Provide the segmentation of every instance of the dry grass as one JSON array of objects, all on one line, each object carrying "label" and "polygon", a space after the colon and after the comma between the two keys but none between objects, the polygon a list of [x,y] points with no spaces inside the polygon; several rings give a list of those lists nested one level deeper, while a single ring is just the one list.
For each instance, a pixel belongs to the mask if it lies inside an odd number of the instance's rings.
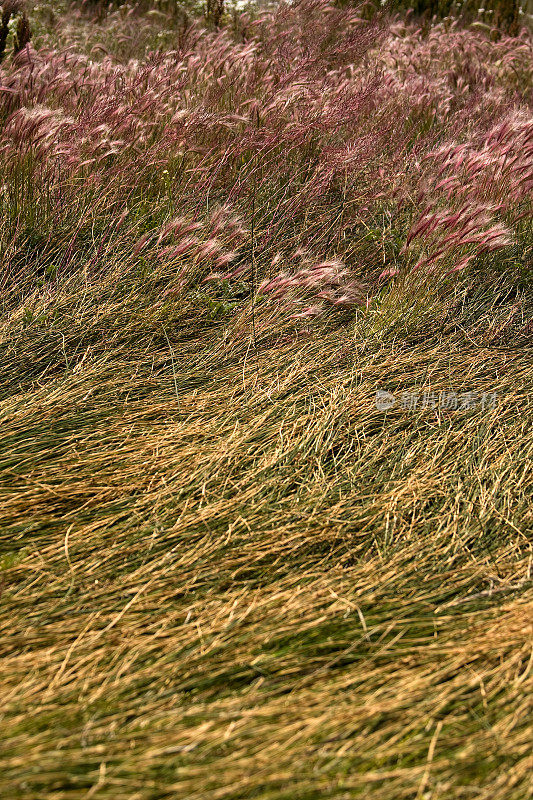
[{"label": "dry grass", "polygon": [[[336,330],[320,329],[293,341],[260,338],[258,354],[242,331],[249,322],[249,308],[232,324],[206,326],[185,307],[164,330],[153,309],[123,306],[114,330],[110,319],[118,313],[110,297],[95,319],[92,300],[105,292],[98,286],[57,297],[63,320],[54,334],[35,323],[23,329],[15,314],[3,324],[5,398],[1,407],[1,506],[3,563],[1,772],[4,795],[13,798],[347,798],[526,798],[530,766],[532,456],[531,347],[491,341],[489,320],[507,319],[511,301],[434,303],[410,323],[397,297],[397,320],[386,307]],[[442,389],[498,391],[498,408],[484,411],[376,411],[375,389]]]},{"label": "dry grass", "polygon": [[[124,5],[106,15],[44,2],[30,13],[35,45],[12,57],[12,33],[0,76],[0,796],[19,800],[284,800],[525,800],[531,787],[533,449],[532,268],[533,107],[530,33],[493,37],[444,22],[428,29],[380,15],[369,25],[357,10],[320,0],[301,0],[272,12],[223,18],[221,31],[207,33],[178,13],[146,13]],[[374,395],[379,391],[498,393],[496,408],[377,410]]]}]

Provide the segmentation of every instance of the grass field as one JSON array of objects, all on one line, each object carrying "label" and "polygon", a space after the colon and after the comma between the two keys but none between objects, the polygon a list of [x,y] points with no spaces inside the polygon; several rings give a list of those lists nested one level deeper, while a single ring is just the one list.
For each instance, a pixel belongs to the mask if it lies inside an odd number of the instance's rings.
[{"label": "grass field", "polygon": [[[531,794],[533,645],[533,363],[532,266],[533,108],[529,31],[515,38],[436,24],[425,33],[387,16],[364,20],[356,11],[314,2],[225,20],[221,32],[187,28],[179,14],[114,11],[107,15],[46,5],[31,11],[35,41],[13,57],[8,46],[0,70],[0,252],[2,267],[0,338],[0,797],[29,800],[275,799],[524,800]],[[395,395],[390,409],[375,405],[379,391]]]}]

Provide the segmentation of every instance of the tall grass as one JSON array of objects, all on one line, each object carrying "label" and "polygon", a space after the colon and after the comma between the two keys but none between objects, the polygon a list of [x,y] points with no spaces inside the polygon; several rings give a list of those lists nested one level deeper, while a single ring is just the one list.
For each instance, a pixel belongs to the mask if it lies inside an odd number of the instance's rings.
[{"label": "tall grass", "polygon": [[[34,38],[15,54],[10,44],[0,68],[0,511],[1,792],[7,797],[40,800],[194,798],[327,798],[524,800],[530,783],[532,451],[532,37],[524,26],[514,36],[444,20],[425,28],[405,17],[313,0],[221,16],[219,31],[186,11],[121,6],[98,17],[87,7],[29,9]],[[442,393],[498,395],[495,406],[443,407],[430,400]],[[429,402],[383,410],[375,404],[376,391],[419,395]]]},{"label": "tall grass", "polygon": [[[119,234],[114,222],[119,216],[131,237],[131,264],[141,250],[150,263],[179,258],[180,285],[191,287],[209,277],[249,279],[246,239],[253,199],[257,266],[260,276],[304,275],[298,262],[342,261],[348,295],[352,279],[365,284],[368,296],[375,295],[380,275],[439,265],[439,274],[462,268],[487,252],[504,254],[530,231],[531,139],[530,69],[533,42],[528,32],[493,43],[482,34],[439,24],[426,36],[404,24],[376,17],[369,23],[356,12],[309,0],[295,6],[284,6],[249,20],[245,14],[238,17],[243,41],[236,42],[227,30],[209,35],[193,25],[176,34],[176,50],[150,52],[145,59],[118,63],[107,55],[97,62],[80,53],[24,50],[2,74],[1,109],[3,129],[0,141],[6,209],[3,241],[9,241],[11,255],[3,274],[9,274],[22,259],[33,262],[26,240],[46,242],[47,252],[63,251],[61,270],[78,257],[95,264],[82,243],[95,228],[111,239]],[[408,247],[432,226],[431,250],[414,264],[403,258]],[[220,211],[239,221],[240,237],[222,226],[215,236],[210,217]],[[162,234],[176,214],[196,227],[190,237],[188,223]],[[32,220],[37,205],[42,218],[37,228]],[[57,241],[66,224],[69,242]],[[331,307],[327,293],[317,307]]]}]

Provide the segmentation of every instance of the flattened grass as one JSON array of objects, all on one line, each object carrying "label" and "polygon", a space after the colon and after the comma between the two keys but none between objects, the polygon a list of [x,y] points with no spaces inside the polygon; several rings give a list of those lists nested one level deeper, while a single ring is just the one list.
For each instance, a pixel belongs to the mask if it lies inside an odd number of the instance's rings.
[{"label": "flattened grass", "polygon": [[[476,798],[522,800],[527,795],[530,757],[532,534],[532,358],[522,319],[510,338],[500,338],[514,301],[440,304],[394,319],[386,303],[335,330],[325,327],[300,336],[259,337],[257,353],[244,334],[250,314],[209,325],[191,303],[161,312],[137,293],[119,305],[97,284],[57,295],[25,321],[21,308],[6,316],[1,330],[3,397],[0,409],[1,629],[1,778],[4,796],[15,798],[348,798]],[[497,391],[497,408],[450,411],[431,409],[377,411],[374,398],[376,391]]]}]

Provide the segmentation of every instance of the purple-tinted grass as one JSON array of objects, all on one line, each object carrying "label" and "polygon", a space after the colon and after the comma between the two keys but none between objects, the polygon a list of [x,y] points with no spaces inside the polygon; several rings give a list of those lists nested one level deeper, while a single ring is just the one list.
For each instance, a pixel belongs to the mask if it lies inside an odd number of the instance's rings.
[{"label": "purple-tinted grass", "polygon": [[[210,33],[194,25],[175,33],[175,50],[153,51],[123,63],[109,54],[26,48],[0,70],[0,167],[4,177],[2,202],[9,210],[2,224],[3,281],[14,269],[20,235],[30,227],[50,242],[61,228],[64,238],[57,243],[62,269],[77,262],[79,232],[97,223],[107,238],[106,254],[119,233],[125,268],[141,257],[176,269],[172,295],[198,286],[215,287],[222,281],[251,281],[252,259],[264,305],[279,304],[293,317],[320,315],[327,311],[366,308],[383,283],[399,274],[449,275],[462,270],[485,253],[509,248],[531,217],[531,190],[533,186],[532,37],[525,28],[518,37],[492,40],[484,33],[441,22],[426,35],[409,23],[379,16],[368,22],[358,9],[340,9],[325,0],[300,0],[252,18],[241,13],[233,29]],[[88,264],[101,266],[103,251],[95,246]],[[151,202],[158,214],[142,214]]]}]

